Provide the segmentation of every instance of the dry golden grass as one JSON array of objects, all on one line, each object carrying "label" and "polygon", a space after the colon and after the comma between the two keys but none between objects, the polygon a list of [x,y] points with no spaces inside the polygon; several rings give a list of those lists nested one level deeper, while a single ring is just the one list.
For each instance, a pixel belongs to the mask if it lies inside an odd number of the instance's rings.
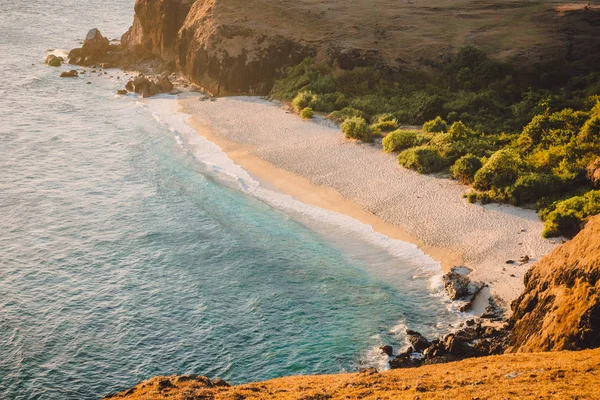
[{"label": "dry golden grass", "polygon": [[[176,377],[158,377],[141,384],[125,395],[119,395],[115,398],[131,400],[186,399],[279,399],[312,400],[339,399],[488,399],[600,399],[600,349],[587,351],[527,354],[514,354],[471,359],[453,363],[434,365],[413,369],[388,371],[381,373],[362,373],[334,375],[289,377],[232,387],[210,388],[196,381],[178,382]],[[158,381],[169,379],[175,387],[158,390]]]}]

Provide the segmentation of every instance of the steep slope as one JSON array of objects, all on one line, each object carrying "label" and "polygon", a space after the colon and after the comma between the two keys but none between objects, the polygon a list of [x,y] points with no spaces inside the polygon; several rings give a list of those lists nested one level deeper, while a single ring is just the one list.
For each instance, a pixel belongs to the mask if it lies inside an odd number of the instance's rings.
[{"label": "steep slope", "polygon": [[263,382],[230,387],[221,381],[211,381],[203,377],[191,376],[154,378],[120,394],[111,395],[105,398],[135,400],[189,399],[296,399],[301,400],[354,399],[413,399],[417,398],[438,399],[472,399],[476,398],[495,399],[563,399],[570,398],[591,399],[598,398],[597,385],[600,380],[600,349],[587,351],[534,354],[517,354],[471,359],[455,363],[434,365],[413,369],[394,370],[381,373],[370,372],[351,374],[288,377]]},{"label": "steep slope", "polygon": [[600,58],[600,40],[596,32],[600,22],[600,8],[584,8],[584,4],[566,5],[561,2],[510,0],[492,4],[478,0],[438,0],[434,2],[385,0],[277,0],[136,0],[134,25],[123,38],[123,43],[129,46],[141,45],[174,66],[178,66],[193,80],[216,94],[266,94],[284,67],[298,64],[302,59],[309,56],[345,69],[367,65],[394,71],[417,69],[434,69],[444,63],[463,45],[476,45],[495,57],[529,68],[548,63],[568,64],[572,69],[588,68]]},{"label": "steep slope", "polygon": [[526,274],[525,280],[526,290],[512,305],[513,313],[510,323],[511,330],[509,351],[517,351],[521,352],[571,350],[600,347],[600,216],[596,216],[588,223],[585,229],[569,242],[558,248],[539,262]]}]

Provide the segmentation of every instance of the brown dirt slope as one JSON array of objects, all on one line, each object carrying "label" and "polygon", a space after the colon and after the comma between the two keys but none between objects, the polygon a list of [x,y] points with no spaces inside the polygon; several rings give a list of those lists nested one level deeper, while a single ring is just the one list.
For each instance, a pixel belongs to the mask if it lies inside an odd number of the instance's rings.
[{"label": "brown dirt slope", "polygon": [[242,93],[265,94],[283,67],[296,64],[309,55],[347,69],[355,66],[368,65],[395,70],[423,69],[442,64],[463,45],[475,45],[496,58],[527,66],[556,62],[565,63],[574,68],[589,68],[600,59],[600,6],[584,9],[585,3],[571,2],[508,0],[497,2],[473,0],[254,0],[137,0],[135,20],[131,30],[124,37],[126,44],[144,46],[160,57],[177,65],[197,83],[220,95]]},{"label": "brown dirt slope", "polygon": [[600,216],[596,216],[588,223],[585,229],[569,242],[558,248],[539,262],[527,272],[525,279],[526,290],[512,305],[513,313],[511,320],[512,329],[510,337],[511,347],[508,351],[542,351],[573,350],[600,347]]},{"label": "brown dirt slope", "polygon": [[363,373],[332,375],[290,377],[232,387],[214,387],[205,377],[157,377],[138,385],[134,388],[120,394],[112,395],[111,399],[144,400],[170,399],[174,400],[213,399],[285,399],[308,400],[347,399],[477,399],[600,399],[598,388],[600,381],[600,350],[589,351],[528,354],[515,354],[471,359],[454,363],[434,365],[413,369],[396,370],[379,373]]}]

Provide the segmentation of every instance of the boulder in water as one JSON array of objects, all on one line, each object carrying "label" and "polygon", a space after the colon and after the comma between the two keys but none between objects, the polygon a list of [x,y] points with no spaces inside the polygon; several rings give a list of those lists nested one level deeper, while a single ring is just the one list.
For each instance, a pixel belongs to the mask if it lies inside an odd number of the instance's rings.
[{"label": "boulder in water", "polygon": [[385,346],[381,346],[380,349],[381,350],[383,354],[385,354],[389,356],[392,356],[393,352],[393,350],[392,346],[388,345],[383,345]]},{"label": "boulder in water", "polygon": [[416,352],[422,352],[432,344],[422,335],[418,332],[411,330],[407,330],[406,333],[408,335],[410,344]]},{"label": "boulder in water", "polygon": [[45,62],[46,65],[54,67],[60,67],[64,61],[65,60],[61,57],[57,56],[53,54],[51,54],[46,57]]},{"label": "boulder in water", "polygon": [[66,71],[61,73],[60,77],[63,78],[69,78],[78,77],[78,73],[76,70],[72,70],[70,71]]}]

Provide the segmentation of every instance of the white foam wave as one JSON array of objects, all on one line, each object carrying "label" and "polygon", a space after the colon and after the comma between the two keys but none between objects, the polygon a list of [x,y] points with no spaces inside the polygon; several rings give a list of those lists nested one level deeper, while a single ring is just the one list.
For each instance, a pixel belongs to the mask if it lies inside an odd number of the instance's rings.
[{"label": "white foam wave", "polygon": [[[231,160],[217,145],[198,134],[196,130],[187,124],[188,115],[177,111],[177,102],[173,96],[160,96],[155,98],[136,101],[139,105],[149,110],[158,122],[165,125],[174,135],[179,145],[195,157],[204,170],[222,182],[240,190],[312,229],[329,237],[339,237],[342,231],[345,239],[359,240],[384,251],[398,260],[398,264],[410,268],[416,278],[438,279],[441,269],[439,264],[413,244],[394,239],[375,231],[372,227],[346,215],[301,202],[289,195],[272,190],[263,186],[242,168]],[[406,277],[398,278],[399,268],[393,263],[383,262],[378,265],[376,273],[381,278],[391,282],[398,282]],[[431,283],[432,293],[437,291],[439,285]]]}]

